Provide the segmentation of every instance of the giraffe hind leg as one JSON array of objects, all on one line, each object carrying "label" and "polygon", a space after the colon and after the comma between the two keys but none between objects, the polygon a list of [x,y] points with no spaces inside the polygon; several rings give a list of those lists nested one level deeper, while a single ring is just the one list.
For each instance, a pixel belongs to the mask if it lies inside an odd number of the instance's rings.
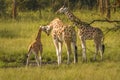
[{"label": "giraffe hind leg", "polygon": [[38,52],[32,52],[34,53],[36,62],[39,67],[40,65],[39,59]]},{"label": "giraffe hind leg", "polygon": [[63,43],[61,42],[59,42],[59,54],[60,64],[62,60],[61,60],[62,48]]},{"label": "giraffe hind leg", "polygon": [[39,56],[40,65],[42,65],[42,55]]},{"label": "giraffe hind leg", "polygon": [[102,61],[103,59],[103,52],[104,54],[105,45],[103,44],[102,43],[99,47],[100,54],[101,58]]},{"label": "giraffe hind leg", "polygon": [[74,63],[77,63],[78,61],[78,59],[77,48],[76,44],[73,42],[72,41],[72,45],[74,53]]},{"label": "giraffe hind leg", "polygon": [[59,45],[57,40],[55,39],[53,40],[54,44],[55,48],[56,48],[56,52],[58,65],[60,65],[61,61],[60,60],[60,56],[61,56],[59,52]]},{"label": "giraffe hind leg", "polygon": [[42,57],[43,49],[41,45],[39,48],[39,53],[40,51],[39,56],[40,65],[42,65]]},{"label": "giraffe hind leg", "polygon": [[71,43],[68,41],[64,42],[66,43],[67,53],[67,64],[71,63],[70,62],[70,58],[71,50]]},{"label": "giraffe hind leg", "polygon": [[96,42],[95,44],[95,52],[94,57],[94,61],[96,61],[96,57],[98,53],[99,47],[99,46]]},{"label": "giraffe hind leg", "polygon": [[32,52],[30,49],[27,55],[27,57],[26,66],[30,65],[29,64],[29,59]]}]

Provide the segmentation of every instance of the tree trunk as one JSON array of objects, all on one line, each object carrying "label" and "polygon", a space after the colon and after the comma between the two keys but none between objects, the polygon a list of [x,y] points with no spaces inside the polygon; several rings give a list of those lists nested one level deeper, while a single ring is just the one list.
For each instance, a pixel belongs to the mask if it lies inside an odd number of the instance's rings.
[{"label": "tree trunk", "polygon": [[12,8],[12,18],[15,19],[16,19],[17,15],[17,9],[16,0],[11,0],[13,1]]},{"label": "tree trunk", "polygon": [[67,0],[68,8],[70,8],[70,2],[71,1]]},{"label": "tree trunk", "polygon": [[54,0],[51,0],[51,5],[53,9],[54,7]]},{"label": "tree trunk", "polygon": [[110,7],[111,9],[110,4],[110,0],[106,0],[105,4],[106,2],[106,16],[109,20],[111,16],[111,12]]},{"label": "tree trunk", "polygon": [[99,0],[99,9],[102,15],[104,14],[104,0]]},{"label": "tree trunk", "polygon": [[116,0],[114,0],[113,8],[114,14],[116,11]]},{"label": "tree trunk", "polygon": [[39,18],[42,18],[42,13],[40,8],[39,11]]}]

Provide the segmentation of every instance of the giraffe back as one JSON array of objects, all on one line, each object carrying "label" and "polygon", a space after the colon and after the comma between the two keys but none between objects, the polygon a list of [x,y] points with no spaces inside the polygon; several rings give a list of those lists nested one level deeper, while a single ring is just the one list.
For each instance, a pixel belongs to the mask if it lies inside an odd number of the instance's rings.
[{"label": "giraffe back", "polygon": [[51,33],[53,38],[59,40],[60,41],[67,40],[72,41],[76,41],[76,33],[74,27],[69,25],[64,25],[62,21],[58,18],[57,18],[52,21],[51,22],[49,25],[51,28],[52,26],[52,32]]},{"label": "giraffe back", "polygon": [[[87,40],[87,39],[91,40],[92,39],[99,38],[97,39],[102,39],[103,35],[103,31],[102,33],[101,29],[94,27],[88,26],[90,27],[78,27],[80,28],[79,31],[79,35],[85,39]],[[83,26],[84,26],[84,25],[83,24]]]}]

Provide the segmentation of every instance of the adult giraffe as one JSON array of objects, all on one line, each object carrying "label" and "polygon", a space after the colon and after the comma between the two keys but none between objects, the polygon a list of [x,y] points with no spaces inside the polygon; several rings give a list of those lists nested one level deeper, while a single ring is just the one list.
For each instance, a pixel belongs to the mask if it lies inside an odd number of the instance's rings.
[{"label": "adult giraffe", "polygon": [[74,63],[77,63],[78,62],[77,53],[76,38],[76,32],[73,26],[68,25],[64,25],[62,21],[58,18],[55,18],[55,19],[51,21],[48,25],[44,26],[41,27],[46,27],[43,29],[47,28],[46,29],[46,30],[47,31],[43,30],[49,35],[51,33],[53,39],[54,45],[56,49],[57,61],[58,59],[57,63],[58,61],[58,65],[61,64],[61,60],[62,48],[63,42],[65,42],[67,51],[67,55],[68,55],[67,59],[67,63],[69,63],[70,59],[71,50],[71,46],[72,44],[74,55]]},{"label": "adult giraffe", "polygon": [[94,60],[96,60],[96,56],[98,53],[98,51],[100,51],[101,61],[103,58],[104,49],[103,38],[103,31],[102,33],[101,29],[97,28],[91,26],[85,22],[83,22],[72,13],[71,12],[67,7],[64,6],[60,8],[57,12],[58,13],[63,13],[76,25],[79,30],[78,33],[81,41],[82,51],[82,58],[83,56],[82,60],[85,61],[87,61],[86,54],[86,40],[94,40],[95,45],[96,49],[95,51]]}]

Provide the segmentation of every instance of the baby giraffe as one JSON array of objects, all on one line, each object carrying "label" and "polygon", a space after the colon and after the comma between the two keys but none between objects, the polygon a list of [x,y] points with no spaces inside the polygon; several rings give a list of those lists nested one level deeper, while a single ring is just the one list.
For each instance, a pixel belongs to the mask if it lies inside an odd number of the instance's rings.
[{"label": "baby giraffe", "polygon": [[44,29],[44,27],[40,27],[36,38],[30,45],[28,49],[27,60],[26,66],[28,66],[29,62],[30,55],[33,53],[35,56],[36,61],[38,66],[40,66],[42,62],[42,55],[43,49],[41,41],[41,33]]}]

